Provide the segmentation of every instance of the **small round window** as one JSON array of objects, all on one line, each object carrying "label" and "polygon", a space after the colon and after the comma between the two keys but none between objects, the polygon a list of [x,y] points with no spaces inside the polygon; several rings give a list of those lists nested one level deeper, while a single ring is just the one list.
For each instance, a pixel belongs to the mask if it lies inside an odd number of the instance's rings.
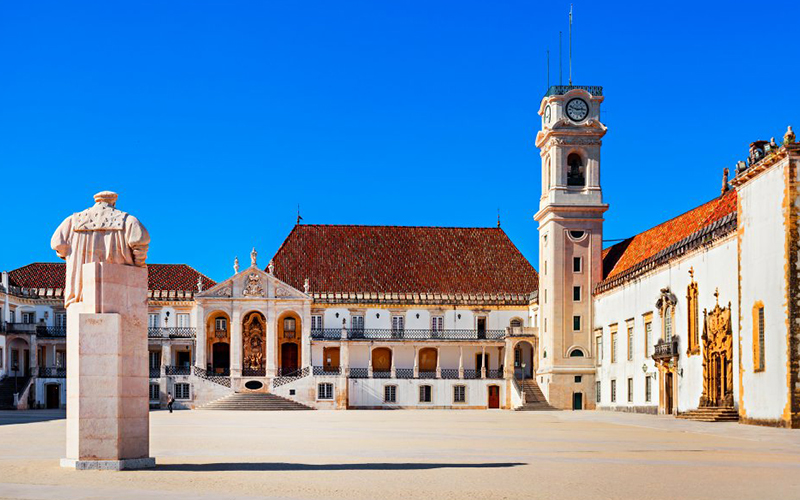
[{"label": "small round window", "polygon": [[258,390],[262,388],[263,386],[262,382],[257,381],[253,380],[251,380],[245,383],[245,387],[250,390]]},{"label": "small round window", "polygon": [[570,353],[570,357],[584,357],[584,352],[580,349],[575,349]]}]

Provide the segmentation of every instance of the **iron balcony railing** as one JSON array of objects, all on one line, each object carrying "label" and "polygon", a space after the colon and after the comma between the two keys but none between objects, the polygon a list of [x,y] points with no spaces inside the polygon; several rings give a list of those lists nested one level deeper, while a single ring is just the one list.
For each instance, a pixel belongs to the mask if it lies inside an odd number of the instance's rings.
[{"label": "iron balcony railing", "polygon": [[262,377],[266,376],[266,368],[261,368],[257,369],[251,368],[243,368],[242,375],[248,377]]},{"label": "iron balcony railing", "polygon": [[174,366],[166,365],[165,368],[165,374],[169,376],[182,375],[190,375],[192,370],[191,365],[178,366]]},{"label": "iron balcony railing", "polygon": [[149,378],[160,378],[161,376],[161,371],[160,367],[150,367],[149,370]]},{"label": "iron balcony railing", "polygon": [[148,338],[194,338],[196,335],[196,328],[192,327],[148,327]]},{"label": "iron balcony railing", "polygon": [[679,354],[678,343],[678,339],[676,335],[675,337],[668,341],[661,338],[654,346],[654,353],[651,357],[655,360],[660,360],[672,358],[677,358]]},{"label": "iron balcony railing", "polygon": [[396,378],[399,379],[413,379],[414,377],[414,372],[413,368],[405,369],[407,368],[396,368],[395,373]]},{"label": "iron balcony railing", "polygon": [[441,378],[444,379],[459,379],[459,369],[442,369],[440,370],[441,374]]},{"label": "iron balcony railing", "polygon": [[341,367],[335,367],[313,366],[313,375],[318,376],[337,376],[341,374]]},{"label": "iron balcony railing", "polygon": [[502,340],[507,330],[450,329],[358,329],[343,329],[339,328],[333,329],[324,329],[312,330],[311,338],[317,340],[340,340],[345,334],[347,339],[354,340],[454,340],[458,341],[479,340]]},{"label": "iron balcony railing", "polygon": [[544,97],[547,97],[555,95],[561,95],[565,94],[570,91],[576,89],[584,90],[588,92],[593,96],[603,96],[603,86],[589,86],[567,85],[554,85],[549,88],[546,93]]},{"label": "iron balcony railing", "polygon": [[229,369],[222,370],[221,373],[214,373],[210,371],[194,366],[192,369],[194,375],[222,386],[230,388],[231,386],[230,378],[229,377],[230,373]]},{"label": "iron balcony railing", "polygon": [[49,326],[39,323],[13,323],[7,322],[3,324],[3,331],[9,333],[35,334],[41,337],[66,337],[66,326]]},{"label": "iron balcony railing", "polygon": [[369,378],[368,377],[368,368],[350,368],[349,373],[350,378],[359,379]]},{"label": "iron balcony railing", "polygon": [[502,379],[503,377],[503,370],[502,370],[496,369],[498,370],[486,370],[486,378],[493,379]]},{"label": "iron balcony railing", "polygon": [[66,367],[40,367],[37,375],[41,378],[66,378],[67,374]]}]

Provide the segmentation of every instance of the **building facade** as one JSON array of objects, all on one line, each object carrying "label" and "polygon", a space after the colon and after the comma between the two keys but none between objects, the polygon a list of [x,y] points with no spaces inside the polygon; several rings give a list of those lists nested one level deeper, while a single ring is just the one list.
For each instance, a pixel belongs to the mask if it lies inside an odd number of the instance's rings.
[{"label": "building facade", "polygon": [[[186,265],[149,265],[150,404],[162,407],[170,393],[181,407],[199,407],[235,393],[272,393],[315,408],[527,408],[533,397],[562,409],[594,409],[668,414],[705,420],[734,419],[749,423],[800,428],[800,270],[798,167],[800,149],[790,128],[782,141],[756,141],[730,177],[725,170],[720,194],[712,200],[637,235],[603,249],[604,201],[601,182],[601,148],[607,130],[601,119],[602,87],[558,86],[549,88],[540,105],[541,129],[535,140],[541,154],[541,196],[535,219],[539,224],[539,274],[500,228],[296,225],[265,267],[253,249],[246,269],[236,259],[232,276],[218,283]],[[3,273],[0,294],[2,329],[0,336],[0,407],[60,407],[64,401],[66,315],[63,306],[64,266],[60,263],[37,263]]]}]

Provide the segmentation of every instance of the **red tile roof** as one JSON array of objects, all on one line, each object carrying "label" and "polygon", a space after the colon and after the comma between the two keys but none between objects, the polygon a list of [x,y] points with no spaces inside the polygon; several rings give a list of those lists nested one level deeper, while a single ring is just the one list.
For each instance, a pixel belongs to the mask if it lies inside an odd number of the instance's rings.
[{"label": "red tile roof", "polygon": [[[186,264],[148,264],[148,290],[170,290],[197,291],[198,276],[203,280],[203,289],[208,289],[217,283]],[[31,289],[63,289],[65,282],[65,265],[62,261],[58,263],[33,263],[9,272],[9,284],[13,286]]]},{"label": "red tile roof", "polygon": [[538,289],[538,274],[501,228],[418,227],[337,225],[296,225],[274,257],[276,277],[302,291],[305,278],[309,279],[311,291],[315,294],[344,292],[452,294],[530,294]]},{"label": "red tile roof", "polygon": [[737,195],[735,190],[729,190],[723,195],[672,219],[605,249],[602,255],[603,261],[604,283],[612,281],[634,269],[680,242],[701,231],[709,229],[728,216],[735,216],[737,209]]}]

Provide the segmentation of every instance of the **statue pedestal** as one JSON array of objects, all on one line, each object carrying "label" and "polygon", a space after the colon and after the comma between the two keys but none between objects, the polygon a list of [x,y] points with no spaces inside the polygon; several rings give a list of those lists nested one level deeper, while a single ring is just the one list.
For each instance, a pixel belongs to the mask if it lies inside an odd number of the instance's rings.
[{"label": "statue pedestal", "polygon": [[147,294],[148,274],[146,268],[104,263],[91,263],[82,265],[83,300],[70,305],[67,310],[67,423],[66,458],[61,460],[61,466],[79,470],[94,469],[120,470],[155,466],[155,459],[149,456],[149,421],[147,313]]}]

